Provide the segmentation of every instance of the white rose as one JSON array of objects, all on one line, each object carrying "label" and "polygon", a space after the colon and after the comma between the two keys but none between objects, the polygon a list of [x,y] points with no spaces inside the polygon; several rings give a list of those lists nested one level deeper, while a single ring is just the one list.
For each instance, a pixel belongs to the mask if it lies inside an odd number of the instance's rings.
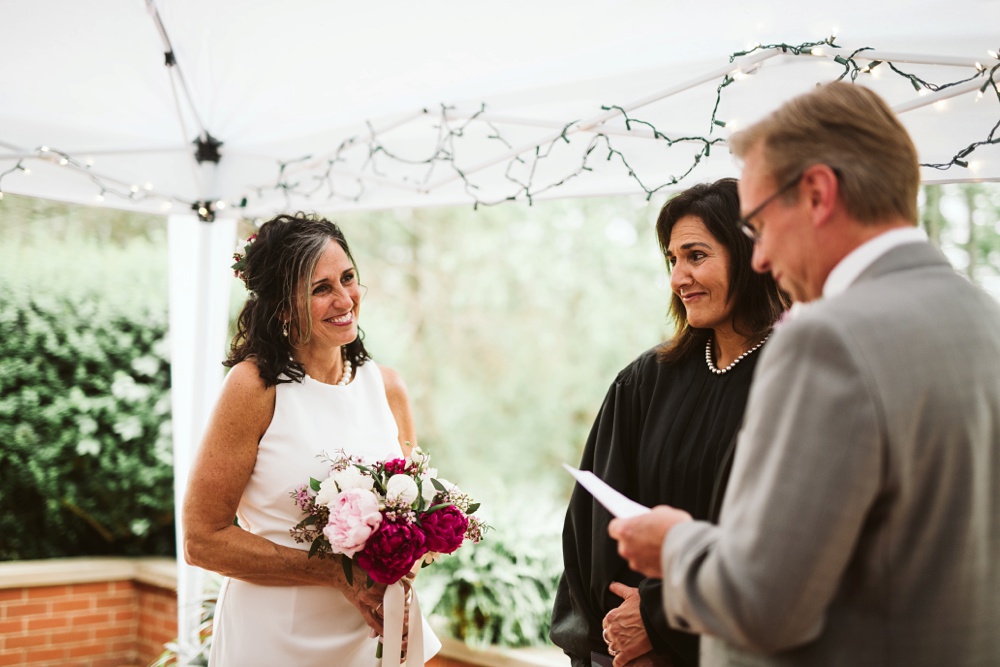
[{"label": "white rose", "polygon": [[321,481],[315,500],[316,504],[331,507],[337,500],[340,493],[332,476]]},{"label": "white rose", "polygon": [[421,495],[426,503],[431,503],[438,492],[437,488],[434,486],[430,475],[422,476],[421,487]]},{"label": "white rose", "polygon": [[331,473],[331,478],[336,482],[337,486],[342,493],[352,489],[359,489],[369,491],[373,489],[374,482],[371,476],[363,472],[354,465],[350,465],[343,470]]},{"label": "white rose", "polygon": [[417,447],[412,449],[412,450],[409,456],[410,461],[416,464],[424,464],[430,461],[430,456],[426,454],[421,450]]},{"label": "white rose", "polygon": [[387,504],[394,505],[410,505],[415,501],[418,495],[418,488],[415,482],[410,476],[403,474],[396,474],[389,478],[386,485],[386,498]]}]

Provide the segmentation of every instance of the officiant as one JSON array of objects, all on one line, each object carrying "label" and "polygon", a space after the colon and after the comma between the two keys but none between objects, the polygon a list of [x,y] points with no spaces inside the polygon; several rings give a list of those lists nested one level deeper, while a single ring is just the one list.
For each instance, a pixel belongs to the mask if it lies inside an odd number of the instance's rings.
[{"label": "officiant", "polygon": [[[620,372],[610,387],[587,440],[580,465],[632,499],[648,506],[664,503],[683,508],[696,517],[712,520],[724,489],[735,435],[740,425],[756,361],[774,323],[786,308],[786,299],[770,276],[755,273],[751,268],[752,242],[739,229],[740,206],[735,179],[724,179],[713,183],[696,185],[669,200],[660,211],[656,227],[660,247],[669,269],[672,294],[670,312],[677,331],[671,339],[644,352]],[[663,610],[661,580],[645,578],[629,570],[606,531],[611,515],[578,485],[572,494],[563,529],[564,572],[559,584],[552,617],[551,639],[570,656],[573,666],[644,664],[689,667],[698,664],[698,637],[669,628]]]}]

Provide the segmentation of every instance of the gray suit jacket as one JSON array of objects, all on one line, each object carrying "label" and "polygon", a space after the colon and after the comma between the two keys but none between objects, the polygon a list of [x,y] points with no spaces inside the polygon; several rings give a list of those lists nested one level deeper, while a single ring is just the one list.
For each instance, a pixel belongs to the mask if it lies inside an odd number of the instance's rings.
[{"label": "gray suit jacket", "polygon": [[928,243],[897,246],[870,266],[844,294],[809,306],[797,317],[778,326],[759,361],[718,526],[695,521],[674,527],[663,546],[664,602],[671,625],[707,635],[702,642],[703,666],[746,665],[950,667],[1000,665],[1000,304],[953,271],[942,254]]}]

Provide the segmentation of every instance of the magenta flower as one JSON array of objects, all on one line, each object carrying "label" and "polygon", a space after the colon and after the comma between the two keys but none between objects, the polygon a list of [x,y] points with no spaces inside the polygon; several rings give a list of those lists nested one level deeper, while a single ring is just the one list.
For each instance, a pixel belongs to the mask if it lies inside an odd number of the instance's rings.
[{"label": "magenta flower", "polygon": [[323,533],[329,542],[333,553],[340,553],[352,557],[364,548],[367,541],[382,523],[382,517],[378,507],[378,499],[373,492],[362,489],[350,489],[340,494],[331,505],[328,523],[323,529]]},{"label": "magenta flower", "polygon": [[424,533],[420,529],[404,520],[384,520],[378,530],[368,540],[363,550],[358,553],[355,559],[358,565],[365,570],[374,581],[387,585],[397,582],[411,570],[416,561],[427,552]]},{"label": "magenta flower", "polygon": [[397,458],[386,461],[384,465],[384,469],[388,476],[404,473],[408,464],[407,460],[401,458]]},{"label": "magenta flower", "polygon": [[450,505],[422,517],[421,523],[426,539],[426,545],[428,550],[439,553],[450,554],[460,547],[464,539],[469,521],[468,517],[454,505]]}]

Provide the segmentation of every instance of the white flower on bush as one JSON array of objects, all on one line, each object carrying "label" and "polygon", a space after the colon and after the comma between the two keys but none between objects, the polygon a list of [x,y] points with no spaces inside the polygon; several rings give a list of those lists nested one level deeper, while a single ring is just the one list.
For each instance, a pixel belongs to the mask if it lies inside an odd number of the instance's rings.
[{"label": "white flower on bush", "polygon": [[386,484],[386,501],[388,505],[410,505],[415,501],[419,493],[417,485],[413,478],[408,475],[402,474],[396,474],[389,478]]}]

